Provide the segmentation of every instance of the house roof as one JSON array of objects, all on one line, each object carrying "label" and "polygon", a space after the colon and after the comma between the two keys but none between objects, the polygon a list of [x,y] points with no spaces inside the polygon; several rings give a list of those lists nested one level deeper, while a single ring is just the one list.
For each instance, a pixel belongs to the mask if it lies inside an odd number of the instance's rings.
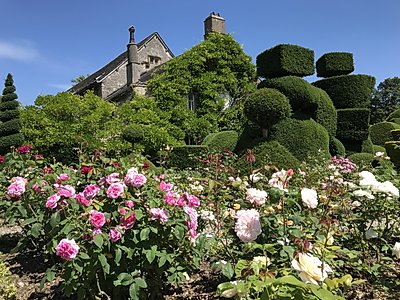
[{"label": "house roof", "polygon": [[[69,89],[68,91],[74,93],[78,93],[88,88],[94,84],[102,81],[105,77],[122,64],[127,60],[127,51],[125,51],[122,53],[113,60],[86,78]],[[138,51],[152,39],[152,38],[157,37],[165,48],[167,52],[169,52],[172,58],[175,56],[161,37],[158,32],[154,32],[138,43]],[[141,76],[140,81],[146,80],[150,79],[149,75],[150,71],[140,74],[143,75],[148,75],[146,76]]]}]

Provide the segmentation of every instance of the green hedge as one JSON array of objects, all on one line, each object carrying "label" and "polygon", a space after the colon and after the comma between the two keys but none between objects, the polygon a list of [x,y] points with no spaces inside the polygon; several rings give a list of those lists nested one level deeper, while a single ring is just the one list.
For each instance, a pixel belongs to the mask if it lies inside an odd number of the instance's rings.
[{"label": "green hedge", "polygon": [[371,167],[373,164],[375,159],[373,154],[369,153],[354,153],[348,156],[348,158],[358,166],[361,167],[366,166]]},{"label": "green hedge", "polygon": [[375,83],[375,78],[368,75],[343,75],[341,76],[336,76],[320,80],[313,83],[313,85],[322,89],[325,90],[330,97],[337,109],[352,108],[369,108],[371,96]]},{"label": "green hedge", "polygon": [[260,127],[256,124],[250,121],[247,121],[238,132],[239,137],[238,138],[237,144],[234,151],[235,153],[240,154],[246,149],[250,149],[255,145],[261,140],[263,139],[262,136],[262,132]]},{"label": "green hedge", "polygon": [[0,105],[0,111],[11,110],[16,110],[19,106],[20,105],[18,101],[9,101],[7,102],[1,102]]},{"label": "green hedge", "polygon": [[316,64],[317,76],[320,77],[329,77],[343,75],[348,75],[354,71],[354,67],[353,54],[346,52],[331,52],[323,55],[317,60]]},{"label": "green hedge", "polygon": [[291,107],[288,98],[283,94],[275,89],[267,88],[263,88],[257,90],[249,95],[246,100],[244,106],[244,112],[247,118],[258,125],[262,128],[268,129],[273,125],[281,120],[290,116],[291,112]]},{"label": "green hedge", "polygon": [[17,134],[9,135],[8,136],[0,137],[0,153],[3,154],[9,152],[11,146],[15,146],[16,147],[22,145],[24,142],[24,138],[22,134],[18,133]]},{"label": "green hedge", "polygon": [[400,109],[397,109],[395,110],[391,113],[389,115],[386,120],[386,121],[398,123],[393,120],[398,119],[400,118]]},{"label": "green hedge", "polygon": [[205,166],[197,159],[205,155],[209,152],[208,146],[204,145],[187,145],[185,146],[178,146],[174,147],[170,154],[169,159],[167,163],[168,167],[174,167],[180,169],[189,168],[187,167],[195,168],[201,166]]},{"label": "green hedge", "polygon": [[210,151],[221,152],[225,150],[232,151],[234,151],[238,141],[238,133],[235,131],[220,131],[222,132],[213,133],[209,134],[204,140],[202,144],[208,146],[208,147]]},{"label": "green hedge", "polygon": [[11,120],[0,124],[0,136],[5,136],[17,133],[20,131],[21,127],[21,123],[20,119],[13,119]]},{"label": "green hedge", "polygon": [[388,155],[395,166],[400,167],[400,141],[389,141],[385,143],[385,147],[387,155]]},{"label": "green hedge", "polygon": [[295,168],[300,165],[300,161],[295,157],[290,152],[286,147],[282,146],[279,142],[275,141],[263,141],[253,148],[253,153],[256,157],[256,161],[253,168],[259,168],[265,165],[270,164],[277,166],[280,170],[282,168],[284,169]]},{"label": "green hedge", "polygon": [[394,141],[399,141],[400,139],[400,129],[393,129],[395,130],[391,130],[391,134]]},{"label": "green hedge", "polygon": [[380,122],[373,125],[371,125],[369,130],[371,139],[373,143],[373,144],[383,146],[385,146],[385,142],[393,140],[391,133],[391,130],[398,129],[400,129],[400,125],[396,123],[390,122]]},{"label": "green hedge", "polygon": [[261,53],[256,57],[257,71],[257,75],[262,77],[269,78],[293,75],[302,77],[314,74],[315,71],[314,66],[314,51],[297,45],[280,44]]},{"label": "green hedge", "polygon": [[5,122],[10,120],[15,119],[19,117],[19,111],[17,110],[5,110],[7,111],[0,112],[0,121]]},{"label": "green hedge", "polygon": [[400,125],[400,118],[393,118],[391,122],[393,122]]},{"label": "green hedge", "polygon": [[373,147],[374,146],[370,138],[368,137],[367,139],[362,141],[361,146],[361,152],[364,153],[369,153],[373,154],[375,153]]},{"label": "green hedge", "polygon": [[267,79],[261,82],[258,87],[261,88],[265,87],[277,89],[288,98],[292,107],[293,115],[294,118],[303,119],[313,118],[318,123],[322,125],[326,128],[330,135],[335,136],[336,132],[337,113],[333,103],[325,91],[322,90],[313,86],[305,80],[301,78],[293,76],[286,76],[286,77]]},{"label": "green hedge", "polygon": [[301,161],[307,161],[309,158],[318,154],[319,150],[322,150],[328,158],[329,154],[329,135],[325,128],[311,119],[309,120],[285,119],[272,127],[270,136],[271,140],[275,140],[288,149],[295,157]]},{"label": "green hedge", "polygon": [[341,140],[350,140],[359,141],[366,140],[369,134],[369,130],[370,110],[366,108],[350,108],[346,109],[337,109],[337,132],[336,137]]},{"label": "green hedge", "polygon": [[373,154],[376,154],[378,152],[384,152],[386,155],[386,151],[385,147],[377,145],[373,145]]},{"label": "green hedge", "polygon": [[329,145],[329,150],[331,155],[334,156],[345,156],[346,152],[345,147],[341,141],[334,137],[330,136]]}]

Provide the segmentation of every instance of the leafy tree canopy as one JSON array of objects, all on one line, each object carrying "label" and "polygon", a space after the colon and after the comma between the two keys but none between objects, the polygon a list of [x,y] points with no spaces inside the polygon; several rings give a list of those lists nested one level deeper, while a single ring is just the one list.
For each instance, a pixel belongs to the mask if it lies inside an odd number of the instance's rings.
[{"label": "leafy tree canopy", "polygon": [[373,96],[371,102],[371,125],[385,120],[391,112],[392,112],[396,109],[400,108],[400,77],[394,77],[392,78],[388,78],[386,79],[378,85],[377,89],[374,90]]},{"label": "leafy tree canopy", "polygon": [[[225,126],[224,130],[229,129],[226,125],[231,123],[226,118],[236,118],[240,113],[229,110],[238,110],[246,94],[255,88],[254,82],[256,77],[255,68],[251,61],[251,57],[245,54],[241,46],[230,36],[226,34],[214,33],[208,36],[206,40],[165,64],[162,72],[154,77],[148,84],[149,90],[154,97],[158,105],[161,109],[170,113],[170,121],[180,128],[185,129],[186,141],[190,143],[199,143],[209,133],[218,130],[219,126]],[[195,111],[188,110],[188,95],[192,95],[195,100]],[[231,103],[231,109],[224,110],[227,100]]]}]

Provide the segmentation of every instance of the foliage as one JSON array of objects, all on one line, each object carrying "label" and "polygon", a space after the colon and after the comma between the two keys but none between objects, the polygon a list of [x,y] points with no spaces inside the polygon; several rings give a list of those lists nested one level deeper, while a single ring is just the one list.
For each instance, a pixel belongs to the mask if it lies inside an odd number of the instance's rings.
[{"label": "foliage", "polygon": [[394,120],[398,120],[400,117],[400,108],[398,109],[397,109],[390,113],[386,120],[386,121],[398,123]]},{"label": "foliage", "polygon": [[213,152],[221,152],[225,150],[231,151],[235,151],[234,150],[237,144],[238,138],[238,133],[235,131],[219,131],[221,132],[212,133],[208,135],[207,135],[202,144],[207,145],[209,150]]},{"label": "foliage", "polygon": [[248,119],[253,122],[260,126],[264,130],[268,130],[275,124],[284,119],[289,117],[291,113],[291,109],[289,101],[287,97],[276,89],[262,88],[250,94],[247,99],[245,103],[245,109],[244,111]]},{"label": "foliage", "polygon": [[35,101],[35,106],[28,106],[21,112],[22,132],[26,138],[26,141],[33,145],[46,155],[53,156],[66,161],[76,158],[77,149],[79,149],[90,152],[96,149],[104,147],[104,141],[99,139],[99,132],[111,117],[115,108],[114,105],[93,94],[94,93],[89,91],[84,96],[74,95],[68,92],[59,93],[55,95],[39,96]]},{"label": "foliage", "polygon": [[297,45],[281,44],[266,50],[258,55],[256,59],[257,63],[257,75],[266,78],[271,78],[292,75],[301,77],[314,74],[314,51]]},{"label": "foliage", "polygon": [[375,159],[373,154],[369,153],[362,152],[360,153],[353,153],[347,157],[356,164],[362,166],[371,167],[373,162]]},{"label": "foliage", "polygon": [[[210,33],[207,39],[164,65],[161,73],[154,76],[148,83],[148,90],[155,99],[158,106],[164,111],[171,113],[170,122],[181,129],[186,131],[186,141],[192,143],[200,143],[207,134],[218,131],[219,122],[224,125],[231,123],[229,118],[237,116],[229,114],[229,109],[223,110],[227,100],[235,109],[239,107],[234,104],[243,101],[243,97],[254,88],[255,74],[255,69],[250,57],[245,54],[241,46],[230,36],[226,34]],[[195,109],[192,113],[188,108],[188,95],[192,95],[195,99]],[[224,128],[229,130],[235,128]]]},{"label": "foliage", "polygon": [[320,80],[312,84],[326,91],[337,109],[352,108],[368,108],[370,105],[371,96],[375,83],[375,78],[368,75],[344,75],[340,76],[336,76]]},{"label": "foliage", "polygon": [[353,72],[354,70],[353,54],[346,52],[329,52],[331,53],[326,53],[319,58],[316,63],[317,77],[329,77],[341,75],[347,75]]},{"label": "foliage", "polygon": [[15,147],[19,146],[23,143],[24,139],[23,135],[20,134],[19,111],[19,103],[17,100],[18,96],[15,92],[16,90],[13,79],[12,75],[9,73],[6,78],[3,91],[3,96],[1,97],[0,110],[0,121],[2,122],[0,125],[0,153],[5,153],[10,150],[10,147]]},{"label": "foliage", "polygon": [[361,148],[361,152],[374,154],[377,152],[374,152],[373,147],[374,146],[370,138],[368,136],[368,138],[362,141]]},{"label": "foliage", "polygon": [[2,260],[0,257],[0,299],[4,300],[8,300],[15,299],[16,292],[16,288],[13,281],[11,272],[10,271],[6,265]]},{"label": "foliage", "polygon": [[375,90],[374,90],[371,101],[371,124],[374,124],[383,121],[388,117],[390,113],[400,108],[400,77],[394,77],[390,78],[386,78],[382,83],[381,81]]},{"label": "foliage", "polygon": [[286,169],[298,167],[300,165],[300,161],[286,148],[280,144],[276,141],[262,141],[252,149],[253,153],[256,158],[256,160],[254,164],[254,168],[261,168],[266,165],[273,165],[280,169]]},{"label": "foliage", "polygon": [[385,143],[385,149],[387,154],[390,158],[390,159],[393,163],[395,165],[398,167],[400,167],[400,141],[398,140],[396,141],[389,141]]},{"label": "foliage", "polygon": [[186,145],[184,146],[178,146],[173,148],[170,153],[167,161],[168,167],[181,169],[198,167],[201,163],[199,158],[207,154],[208,152],[208,145]]},{"label": "foliage", "polygon": [[371,139],[373,144],[383,146],[385,145],[385,142],[390,141],[393,139],[391,134],[391,130],[398,129],[400,129],[400,125],[396,123],[390,122],[380,122],[375,124],[371,125],[369,130]]},{"label": "foliage", "polygon": [[345,109],[337,109],[337,133],[336,135],[338,139],[342,140],[361,141],[367,139],[369,134],[369,128],[370,110],[367,108],[349,108]]},{"label": "foliage", "polygon": [[346,151],[345,147],[341,141],[334,137],[330,136],[329,147],[329,151],[332,156],[345,156],[346,152]]}]

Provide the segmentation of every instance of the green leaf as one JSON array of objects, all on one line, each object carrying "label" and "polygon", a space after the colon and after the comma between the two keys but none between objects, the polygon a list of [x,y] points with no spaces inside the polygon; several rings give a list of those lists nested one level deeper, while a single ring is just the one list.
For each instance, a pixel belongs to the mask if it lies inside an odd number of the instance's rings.
[{"label": "green leaf", "polygon": [[23,226],[24,226],[35,222],[36,220],[36,218],[32,217],[33,218],[26,219],[20,224]]},{"label": "green leaf", "polygon": [[94,234],[93,241],[98,248],[102,248],[103,242],[103,238],[102,234],[96,234],[95,236]]},{"label": "green leaf", "polygon": [[117,278],[119,280],[115,281],[114,280],[114,285],[120,285],[127,286],[133,283],[134,281],[134,280],[131,274],[127,273],[120,273]]},{"label": "green leaf", "polygon": [[140,232],[140,239],[141,241],[148,240],[150,231],[150,228],[146,227],[147,228],[143,228]]},{"label": "green leaf", "polygon": [[231,263],[229,262],[222,264],[221,270],[223,275],[227,277],[229,279],[231,279],[235,273],[234,269],[233,268]]},{"label": "green leaf", "polygon": [[32,225],[31,229],[31,233],[33,237],[38,238],[40,235],[42,227],[42,224],[38,223],[36,223]]},{"label": "green leaf", "polygon": [[134,279],[134,280],[138,287],[139,286],[141,288],[147,288],[147,284],[143,278],[138,277]]},{"label": "green leaf", "polygon": [[318,287],[320,286],[315,285],[311,285],[311,289],[314,295],[318,297],[319,299],[324,300],[336,300],[341,299],[343,298],[334,295],[329,291],[325,289],[321,288]]},{"label": "green leaf", "polygon": [[167,259],[167,255],[165,254],[163,254],[159,259],[158,265],[160,268],[166,263]]},{"label": "green leaf", "polygon": [[303,282],[299,280],[293,276],[292,275],[288,275],[277,279],[275,282],[275,283],[280,284],[287,284],[303,288],[307,288],[307,285]]},{"label": "green leaf", "polygon": [[150,250],[145,250],[146,252],[146,257],[149,263],[151,264],[153,261],[156,255],[156,253],[157,245],[153,245],[155,246],[152,246]]},{"label": "green leaf", "polygon": [[241,273],[243,269],[248,267],[249,266],[249,262],[245,260],[239,260],[236,265],[235,267],[235,271],[236,277],[240,278],[241,277],[242,277]]},{"label": "green leaf", "polygon": [[119,263],[121,259],[122,255],[122,250],[118,248],[115,251],[115,262],[118,267],[119,265]]},{"label": "green leaf", "polygon": [[182,240],[184,237],[184,232],[185,232],[183,227],[179,225],[177,225],[174,230],[174,234],[175,236],[178,240]]},{"label": "green leaf", "polygon": [[130,298],[133,300],[139,300],[139,289],[135,282],[134,282],[130,285],[129,292]]},{"label": "green leaf", "polygon": [[79,252],[79,257],[86,260],[91,258],[89,256],[87,253],[83,252]]},{"label": "green leaf", "polygon": [[109,274],[110,272],[110,266],[107,261],[107,259],[104,254],[100,254],[98,257],[98,261],[99,260],[105,274]]},{"label": "green leaf", "polygon": [[59,223],[61,218],[60,213],[57,211],[51,215],[50,221],[50,225],[52,228],[56,227]]}]

